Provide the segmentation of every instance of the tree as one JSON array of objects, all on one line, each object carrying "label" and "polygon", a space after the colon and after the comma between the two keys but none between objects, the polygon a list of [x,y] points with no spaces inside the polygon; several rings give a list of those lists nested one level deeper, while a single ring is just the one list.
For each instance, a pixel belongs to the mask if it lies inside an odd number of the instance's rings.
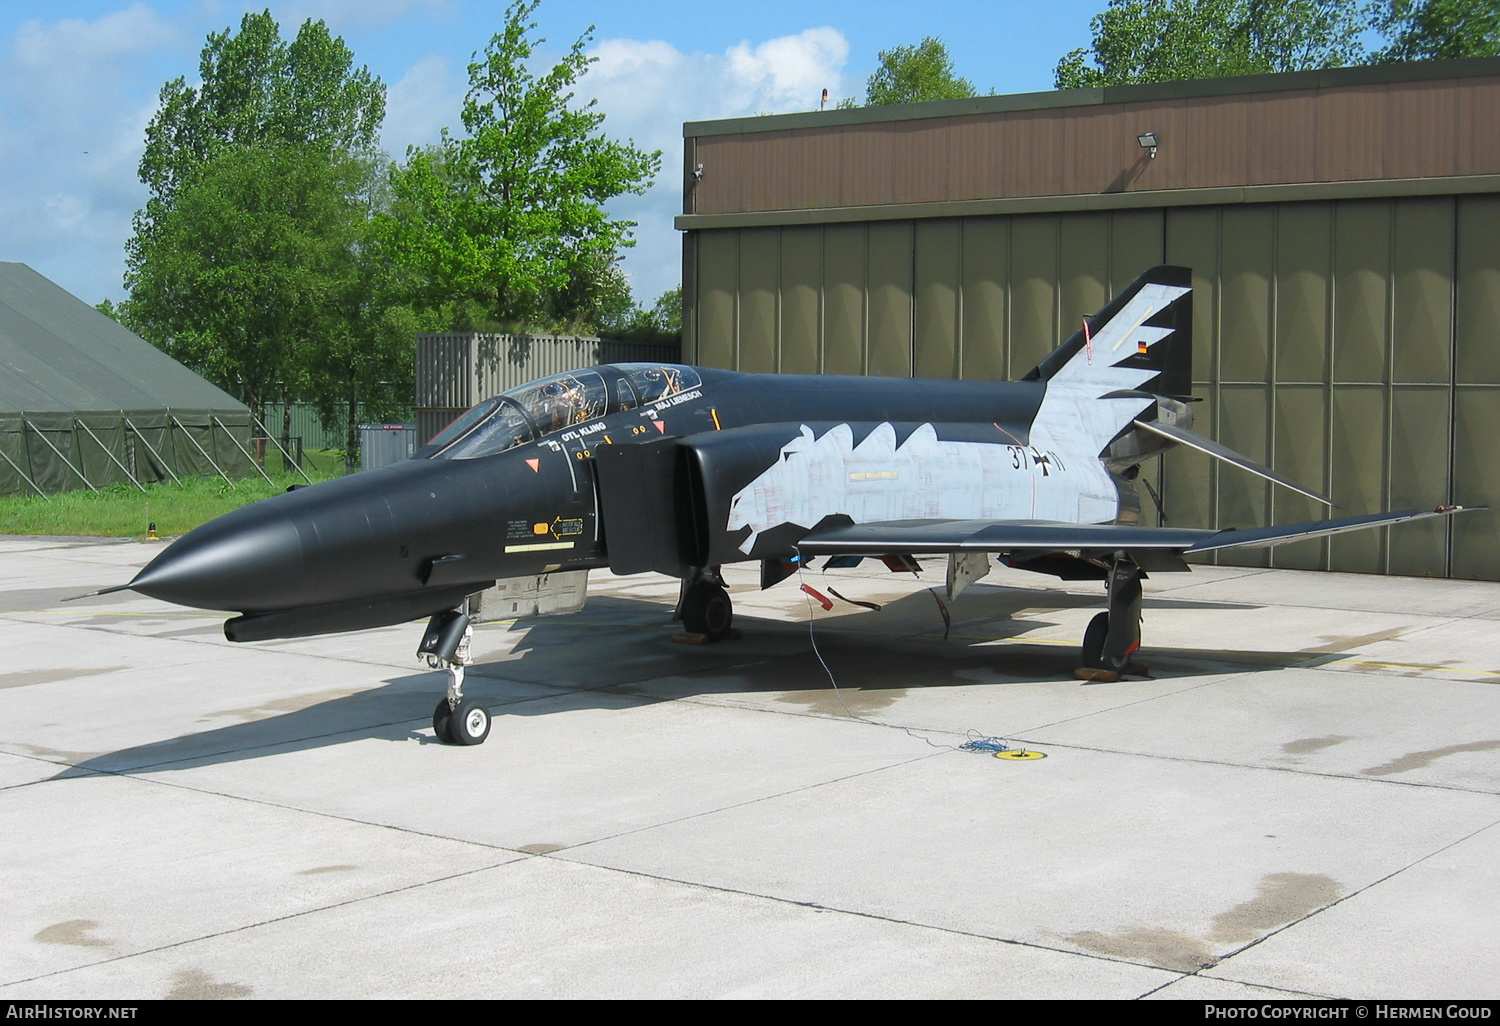
[{"label": "tree", "polygon": [[635,306],[628,280],[614,253],[597,250],[585,250],[569,265],[567,283],[548,297],[545,308],[546,318],[556,327],[567,332],[612,334],[611,327],[629,319]]},{"label": "tree", "polygon": [[680,285],[660,295],[650,313],[653,323],[663,332],[680,335],[682,324],[683,298]]},{"label": "tree", "polygon": [[942,40],[935,37],[926,37],[916,46],[898,46],[878,53],[880,66],[866,84],[866,104],[871,106],[975,97],[975,89],[968,80],[955,76],[951,59]]},{"label": "tree", "polygon": [[331,152],[360,153],[373,150],[385,111],[385,86],[365,68],[353,68],[353,55],[340,38],[331,37],[323,21],[306,20],[290,45],[284,42],[269,11],[244,14],[238,35],[227,30],[210,34],[200,56],[200,86],[188,86],[182,76],[167,83],[160,92],[160,107],[147,126],[145,151],[139,166],[139,178],[152,191],[145,209],[136,215],[136,233],[128,249],[134,258],[162,219],[170,216],[178,192],[224,149],[273,143],[318,147]]},{"label": "tree", "polygon": [[682,306],[682,289],[678,286],[662,294],[650,308],[630,303],[612,312],[600,327],[600,334],[612,338],[652,342],[679,342],[681,338]]},{"label": "tree", "polygon": [[1375,24],[1390,41],[1390,46],[1374,55],[1375,62],[1491,56],[1500,55],[1500,5],[1494,0],[1380,0],[1375,9]]},{"label": "tree", "polygon": [[367,166],[356,159],[311,147],[276,143],[226,149],[196,172],[192,181],[176,192],[172,216],[159,222],[152,243],[128,275],[131,325],[161,348],[244,401],[261,418],[268,401],[296,395],[307,384],[305,366],[320,333],[329,330],[329,308],[348,285],[351,243],[358,232],[361,210],[351,198],[360,192]]},{"label": "tree", "polygon": [[1109,7],[1091,20],[1092,46],[1070,52],[1055,67],[1056,88],[1095,87],[1337,67],[1360,60],[1364,51],[1358,37],[1367,27],[1360,17],[1360,0],[1110,0]]},{"label": "tree", "polygon": [[[392,279],[401,273],[362,238],[349,252],[349,259],[326,308],[327,327],[318,336],[308,359],[309,390],[323,427],[343,429],[346,472],[353,472],[359,464],[361,411],[371,419],[384,420],[409,411],[413,393],[415,336],[441,327],[410,308],[391,301],[390,295],[401,287]],[[367,234],[370,222],[364,220],[360,229]]]},{"label": "tree", "polygon": [[634,222],[609,218],[602,204],[620,194],[645,192],[660,167],[660,155],[606,139],[600,130],[604,117],[591,102],[575,107],[572,89],[594,59],[583,53],[592,31],[586,32],[551,70],[537,78],[528,67],[542,39],[534,36],[536,0],[520,0],[508,7],[505,26],[469,66],[470,87],[462,109],[465,138],[453,138],[446,129],[438,146],[408,152],[406,164],[392,170],[393,208],[380,224],[382,243],[420,281],[414,299],[429,308],[479,303],[495,321],[523,321],[551,316],[570,288],[585,299],[631,239]]},{"label": "tree", "polygon": [[288,44],[268,11],[243,16],[238,33],[211,33],[200,55],[201,84],[190,87],[181,76],[162,87],[159,109],[149,124],[138,175],[151,192],[127,245],[128,319],[134,330],[240,398],[262,419],[266,403],[279,400],[288,406],[323,380],[310,364],[319,348],[360,328],[333,322],[329,310],[349,310],[333,301],[348,290],[354,259],[362,244],[375,145],[385,107],[385,86],[365,68],[354,68],[352,52],[319,21],[307,20]]}]

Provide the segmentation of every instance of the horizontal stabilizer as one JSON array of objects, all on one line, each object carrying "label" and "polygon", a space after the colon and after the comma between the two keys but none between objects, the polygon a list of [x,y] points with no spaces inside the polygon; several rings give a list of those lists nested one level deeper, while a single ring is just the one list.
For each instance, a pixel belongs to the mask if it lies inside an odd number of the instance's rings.
[{"label": "horizontal stabilizer", "polygon": [[1331,507],[1338,508],[1336,503],[1327,498],[1307,489],[1288,478],[1204,436],[1185,428],[1160,422],[1136,419],[1134,425],[1252,473]]}]

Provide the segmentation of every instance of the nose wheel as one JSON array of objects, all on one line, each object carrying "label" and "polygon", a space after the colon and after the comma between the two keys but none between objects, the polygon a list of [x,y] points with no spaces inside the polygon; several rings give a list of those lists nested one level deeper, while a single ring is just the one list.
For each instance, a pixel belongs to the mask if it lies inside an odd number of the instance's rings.
[{"label": "nose wheel", "polygon": [[446,744],[456,744],[450,732],[450,724],[453,711],[449,704],[448,698],[446,696],[438,702],[433,715],[433,728],[435,737],[440,741]]},{"label": "nose wheel", "polygon": [[[481,744],[488,736],[491,724],[491,718],[487,709],[472,698],[465,698],[445,718],[446,736],[438,735],[446,743],[468,746]],[[448,709],[446,697],[440,704],[440,711]]]},{"label": "nose wheel", "polygon": [[469,746],[482,744],[490,732],[491,718],[487,709],[474,699],[465,697],[462,692],[466,666],[469,662],[472,633],[468,616],[458,609],[432,617],[417,656],[425,659],[431,668],[445,670],[449,680],[447,694],[438,702],[433,715],[434,736],[442,743]]}]

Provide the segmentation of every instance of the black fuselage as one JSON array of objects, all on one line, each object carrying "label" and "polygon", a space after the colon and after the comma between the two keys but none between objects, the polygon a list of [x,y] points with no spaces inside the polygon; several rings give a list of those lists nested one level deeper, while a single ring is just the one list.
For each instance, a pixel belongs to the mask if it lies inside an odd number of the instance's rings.
[{"label": "black fuselage", "polygon": [[1041,382],[990,382],[818,376],[751,375],[697,368],[701,384],[638,406],[624,388],[601,417],[548,431],[539,426],[540,437],[495,454],[463,460],[432,454],[278,495],[221,517],[177,541],[135,578],[133,590],[175,603],[260,616],[278,614],[278,625],[313,624],[330,608],[335,631],[415,618],[500,578],[607,566],[609,558],[594,464],[598,448],[765,426],[832,423],[941,424],[961,436],[967,424],[990,440],[1024,444],[1045,388]]}]

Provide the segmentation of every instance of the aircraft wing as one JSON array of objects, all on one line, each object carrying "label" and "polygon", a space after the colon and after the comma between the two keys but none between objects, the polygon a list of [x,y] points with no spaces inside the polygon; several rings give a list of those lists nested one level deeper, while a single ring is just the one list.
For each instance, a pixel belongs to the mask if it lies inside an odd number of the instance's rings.
[{"label": "aircraft wing", "polygon": [[1237,547],[1267,547],[1294,541],[1463,512],[1484,507],[1441,506],[1433,509],[1372,514],[1259,528],[1225,530],[1066,523],[1053,521],[909,520],[853,524],[817,529],[802,538],[797,548],[804,555],[878,555],[886,553],[1011,552],[1069,552],[1106,554],[1118,551],[1168,551],[1177,556]]},{"label": "aircraft wing", "polygon": [[1217,533],[1210,538],[1195,544],[1185,551],[1189,554],[1236,547],[1267,547],[1308,538],[1326,536],[1399,523],[1486,509],[1487,507],[1440,506],[1430,510],[1415,510],[1345,517],[1287,525],[1245,529],[1228,529]]}]

